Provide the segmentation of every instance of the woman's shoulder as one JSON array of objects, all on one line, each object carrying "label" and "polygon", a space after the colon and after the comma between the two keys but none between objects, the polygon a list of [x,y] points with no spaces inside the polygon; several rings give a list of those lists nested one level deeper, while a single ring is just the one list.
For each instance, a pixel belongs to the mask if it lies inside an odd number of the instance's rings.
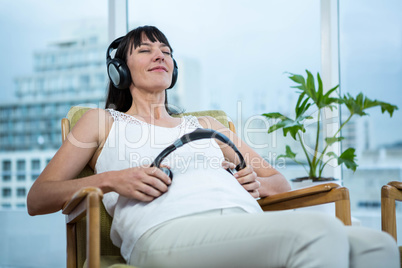
[{"label": "woman's shoulder", "polygon": [[213,129],[216,130],[221,129],[226,127],[216,119],[214,117],[210,116],[201,116],[196,118],[198,119],[198,120],[201,125],[205,128]]},{"label": "woman's shoulder", "polygon": [[80,120],[85,121],[95,122],[98,123],[106,120],[107,121],[108,121],[113,118],[111,112],[110,112],[107,110],[100,108],[91,108],[83,114]]},{"label": "woman's shoulder", "polygon": [[97,132],[102,129],[109,129],[111,125],[113,122],[113,118],[109,112],[107,110],[99,108],[92,108],[85,112],[77,122],[74,127],[76,129],[81,129],[85,131],[97,131]]}]

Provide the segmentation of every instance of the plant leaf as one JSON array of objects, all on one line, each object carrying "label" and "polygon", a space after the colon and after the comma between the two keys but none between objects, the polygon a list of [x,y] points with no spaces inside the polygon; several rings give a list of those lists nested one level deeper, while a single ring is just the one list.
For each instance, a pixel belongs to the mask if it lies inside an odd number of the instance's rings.
[{"label": "plant leaf", "polygon": [[264,116],[270,119],[288,119],[288,118],[280,113],[276,112],[272,112],[274,113],[267,113],[261,114]]},{"label": "plant leaf", "polygon": [[322,99],[322,101],[320,105],[323,107],[329,107],[331,110],[332,111],[334,107],[337,107],[333,104],[337,104],[341,102],[340,98],[338,97],[331,97],[331,93],[332,94],[338,89],[339,85],[336,86],[325,93]]},{"label": "plant leaf", "polygon": [[296,156],[296,153],[295,153],[291,150],[290,146],[286,145],[286,153],[284,154],[279,155],[277,158],[289,158],[293,160],[295,160]]},{"label": "plant leaf", "polygon": [[355,171],[358,165],[356,164],[355,159],[356,155],[355,154],[355,149],[353,148],[349,148],[343,152],[338,158],[338,164],[340,165],[344,163],[347,168],[352,170]]},{"label": "plant leaf", "polygon": [[289,127],[283,128],[284,137],[285,135],[286,137],[289,132],[290,134],[294,140],[297,140],[296,136],[299,131],[305,132],[305,127],[304,129],[303,125],[298,124],[291,127]]},{"label": "plant leaf", "polygon": [[310,71],[306,70],[307,76],[307,83],[306,88],[305,90],[307,95],[308,95],[316,104],[318,99],[317,97],[317,93],[315,89],[315,84],[314,77],[311,73]]},{"label": "plant leaf", "polygon": [[295,141],[296,140],[296,136],[299,131],[305,132],[305,129],[303,123],[301,122],[305,119],[309,119],[312,117],[306,116],[301,116],[295,120],[289,118],[279,113],[266,113],[262,115],[268,118],[275,119],[280,119],[278,120],[280,121],[273,125],[268,129],[268,133],[271,133],[279,129],[283,128],[283,134],[285,137],[289,133],[292,137]]},{"label": "plant leaf", "polygon": [[300,84],[305,87],[305,80],[303,76],[301,75],[297,75],[290,73],[291,75],[289,78],[293,81],[299,84]]},{"label": "plant leaf", "polygon": [[279,129],[283,128],[286,124],[285,122],[278,122],[278,123],[273,125],[268,129],[268,133],[271,133]]},{"label": "plant leaf", "polygon": [[337,137],[333,138],[335,137],[331,137],[329,138],[325,138],[326,143],[330,146],[336,142],[342,141],[344,138],[345,137]]},{"label": "plant leaf", "polygon": [[317,73],[318,88],[317,97],[317,103],[322,103],[324,100],[323,88],[323,84],[319,73]]},{"label": "plant leaf", "polygon": [[289,78],[300,85],[296,86],[293,86],[293,88],[297,88],[301,90],[297,107],[301,103],[304,97],[304,94],[313,101],[314,104],[320,109],[328,106],[331,110],[335,107],[334,103],[340,103],[340,99],[337,97],[330,97],[332,93],[338,89],[339,85],[336,86],[324,94],[323,82],[319,73],[317,73],[317,79],[318,85],[316,90],[314,77],[310,71],[306,70],[307,75],[306,80],[302,75],[297,75],[291,74],[293,75]]},{"label": "plant leaf", "polygon": [[358,114],[356,115],[364,116],[368,114],[364,111],[370,108],[376,107],[380,107],[382,113],[387,112],[389,113],[390,117],[392,117],[394,111],[399,109],[398,108],[397,106],[392,104],[376,100],[372,100],[365,96],[361,92],[355,97],[354,97],[348,93],[341,98],[342,104],[343,102],[348,109],[351,115]]},{"label": "plant leaf", "polygon": [[333,157],[337,159],[339,157],[333,152],[328,152],[326,155],[330,157]]}]

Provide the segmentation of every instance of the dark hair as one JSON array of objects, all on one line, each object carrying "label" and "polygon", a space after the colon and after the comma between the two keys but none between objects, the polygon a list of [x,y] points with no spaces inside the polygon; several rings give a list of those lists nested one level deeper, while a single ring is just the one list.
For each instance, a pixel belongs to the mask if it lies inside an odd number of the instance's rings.
[{"label": "dark hair", "polygon": [[[142,41],[142,34],[144,33],[148,39],[152,42],[158,41],[167,45],[172,53],[174,53],[165,35],[157,28],[153,26],[142,26],[132,30],[126,34],[118,46],[114,57],[121,59],[126,63],[128,55],[132,53],[133,49],[139,47]],[[105,108],[112,108],[116,110],[121,112],[125,112],[129,110],[132,104],[132,98],[131,94],[129,90],[121,89],[117,89],[109,79],[108,94],[106,100]],[[167,94],[165,89],[165,106],[169,114],[178,114],[175,110],[170,109],[167,100]]]}]

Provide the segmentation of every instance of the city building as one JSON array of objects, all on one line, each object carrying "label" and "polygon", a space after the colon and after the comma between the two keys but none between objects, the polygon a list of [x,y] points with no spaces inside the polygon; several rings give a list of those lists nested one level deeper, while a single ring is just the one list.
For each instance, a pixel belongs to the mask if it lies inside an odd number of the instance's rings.
[{"label": "city building", "polygon": [[34,54],[34,71],[32,75],[15,78],[17,102],[0,104],[0,209],[17,209],[26,207],[26,196],[32,184],[60,146],[61,142],[61,118],[65,117],[71,106],[79,105],[94,107],[103,107],[107,84],[107,76],[105,70],[105,53],[106,41],[99,38],[99,35],[93,34],[86,37],[55,43],[48,48],[39,51]]}]

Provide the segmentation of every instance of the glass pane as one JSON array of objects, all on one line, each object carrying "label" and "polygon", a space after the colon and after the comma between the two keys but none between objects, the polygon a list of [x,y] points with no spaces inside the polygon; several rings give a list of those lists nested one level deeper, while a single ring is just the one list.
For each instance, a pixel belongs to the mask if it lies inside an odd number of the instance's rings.
[{"label": "glass pane", "polygon": [[25,197],[26,191],[26,189],[24,188],[18,188],[17,191],[17,197]]},{"label": "glass pane", "polygon": [[40,170],[40,160],[38,159],[32,159],[31,164],[31,169],[36,171]]},{"label": "glass pane", "polygon": [[305,68],[315,73],[320,69],[320,1],[272,1],[252,0],[246,1],[216,0],[194,1],[176,0],[168,1],[158,0],[150,2],[134,0],[129,0],[129,29],[144,25],[154,25],[164,32],[174,50],[173,54],[178,64],[179,74],[177,85],[168,92],[168,100],[186,111],[217,109],[224,110],[234,122],[239,135],[260,154],[289,178],[296,176],[304,176],[304,169],[289,162],[275,163],[276,155],[284,153],[284,143],[292,142],[281,138],[282,132],[267,135],[268,123],[259,115],[270,112],[280,112],[288,116],[292,114],[298,97],[286,72],[290,72],[305,75]]},{"label": "glass pane", "polygon": [[[39,267],[65,267],[65,217],[60,213],[49,215],[32,217],[27,214],[25,201],[30,187],[46,163],[61,145],[60,120],[65,117],[71,105],[83,104],[90,102],[96,105],[100,104],[106,89],[105,54],[108,33],[107,20],[108,0],[64,0],[58,1],[46,0],[34,2],[27,0],[12,1],[0,0],[0,34],[4,37],[0,43],[1,68],[0,77],[0,157],[1,161],[0,216],[2,223],[0,230],[0,248],[8,248],[0,252],[0,267],[27,267],[33,264]],[[28,226],[30,231],[26,232]]]},{"label": "glass pane", "polygon": [[5,171],[10,171],[11,169],[11,161],[9,160],[3,160],[2,165],[3,169],[3,173]]},{"label": "glass pane", "polygon": [[17,160],[17,171],[24,171],[25,169],[25,160]]},{"label": "glass pane", "polygon": [[[398,0],[391,0],[387,1],[361,0],[354,1],[340,0],[340,46],[341,86],[343,93],[349,93],[355,97],[360,91],[372,100],[376,99],[394,104],[402,108],[402,99],[400,95],[400,79],[402,75],[402,44],[401,40],[402,24],[402,2]],[[382,186],[393,180],[401,181],[402,140],[400,135],[402,128],[402,114],[397,110],[391,119],[387,113],[383,115],[378,107],[366,110],[370,116],[359,117],[355,116],[342,133],[346,138],[342,144],[344,149],[351,147],[355,148],[359,166],[355,173],[345,168],[343,172],[345,185],[350,190],[352,214],[362,225],[381,229],[381,201],[380,190]],[[397,204],[397,218],[399,237],[402,237],[402,206]],[[343,121],[349,116],[344,108],[343,115]]]},{"label": "glass pane", "polygon": [[2,191],[2,196],[6,198],[7,198],[11,197],[11,188],[3,188]]}]

